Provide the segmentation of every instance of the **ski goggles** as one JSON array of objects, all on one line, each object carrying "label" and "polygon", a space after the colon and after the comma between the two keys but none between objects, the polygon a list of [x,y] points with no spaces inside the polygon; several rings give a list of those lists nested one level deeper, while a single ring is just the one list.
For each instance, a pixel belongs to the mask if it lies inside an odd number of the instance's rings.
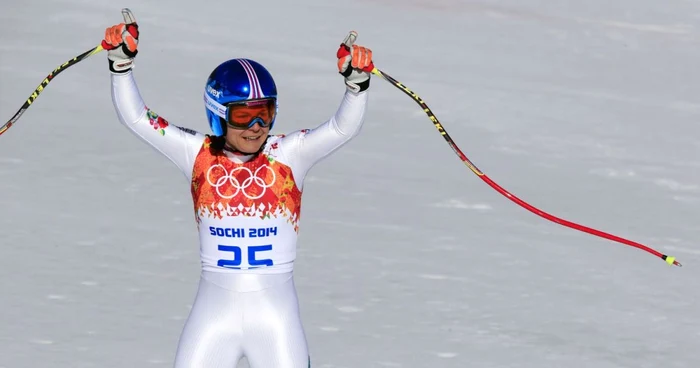
[{"label": "ski goggles", "polygon": [[228,127],[235,129],[244,130],[252,127],[257,124],[264,128],[270,127],[274,121],[276,110],[276,102],[274,98],[265,98],[267,99],[252,100],[230,103],[226,105],[227,116],[226,120]]},{"label": "ski goggles", "polygon": [[227,126],[233,129],[245,130],[250,128],[257,124],[264,128],[271,126],[275,119],[276,109],[276,98],[268,98],[229,103],[224,106],[216,101],[205,92],[204,95],[204,101],[207,109],[227,122]]}]

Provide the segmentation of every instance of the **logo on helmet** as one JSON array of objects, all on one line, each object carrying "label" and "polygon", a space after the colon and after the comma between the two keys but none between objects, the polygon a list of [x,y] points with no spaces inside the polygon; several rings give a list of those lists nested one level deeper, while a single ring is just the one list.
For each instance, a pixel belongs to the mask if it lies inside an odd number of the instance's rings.
[{"label": "logo on helmet", "polygon": [[212,95],[217,98],[220,98],[222,94],[222,91],[217,90],[211,87],[212,86],[207,86],[207,91]]}]

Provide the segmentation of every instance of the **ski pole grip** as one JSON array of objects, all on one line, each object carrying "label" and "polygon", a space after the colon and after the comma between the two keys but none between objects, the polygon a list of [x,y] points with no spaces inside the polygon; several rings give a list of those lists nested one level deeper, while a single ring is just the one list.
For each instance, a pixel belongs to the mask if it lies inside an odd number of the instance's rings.
[{"label": "ski pole grip", "polygon": [[343,45],[347,46],[349,48],[353,45],[358,35],[356,31],[350,31],[346,37],[343,42]]},{"label": "ski pole grip", "polygon": [[125,25],[135,24],[136,22],[135,16],[133,14],[129,8],[123,8],[121,12],[122,12],[123,17]]}]

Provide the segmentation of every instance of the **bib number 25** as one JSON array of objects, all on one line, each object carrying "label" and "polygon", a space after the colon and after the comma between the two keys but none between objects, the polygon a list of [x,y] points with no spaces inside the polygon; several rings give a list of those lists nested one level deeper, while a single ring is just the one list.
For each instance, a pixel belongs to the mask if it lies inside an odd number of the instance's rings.
[{"label": "bib number 25", "polygon": [[[218,250],[224,252],[228,252],[232,254],[233,259],[219,259],[217,262],[217,266],[226,268],[239,269],[250,269],[273,265],[273,261],[270,259],[262,258],[266,256],[260,253],[272,250],[272,244],[264,245],[243,247],[227,245],[218,245]],[[247,250],[247,264],[244,264],[243,250]]]}]

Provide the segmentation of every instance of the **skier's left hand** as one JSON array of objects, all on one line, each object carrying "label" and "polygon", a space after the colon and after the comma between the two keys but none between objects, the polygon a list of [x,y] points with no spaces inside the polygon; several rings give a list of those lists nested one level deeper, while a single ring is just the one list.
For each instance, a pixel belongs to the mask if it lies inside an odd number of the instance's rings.
[{"label": "skier's left hand", "polygon": [[372,50],[363,46],[350,44],[350,47],[345,42],[339,46],[337,53],[337,64],[339,73],[345,77],[345,83],[350,90],[356,93],[367,90],[369,86],[371,73],[374,68],[372,57]]}]

